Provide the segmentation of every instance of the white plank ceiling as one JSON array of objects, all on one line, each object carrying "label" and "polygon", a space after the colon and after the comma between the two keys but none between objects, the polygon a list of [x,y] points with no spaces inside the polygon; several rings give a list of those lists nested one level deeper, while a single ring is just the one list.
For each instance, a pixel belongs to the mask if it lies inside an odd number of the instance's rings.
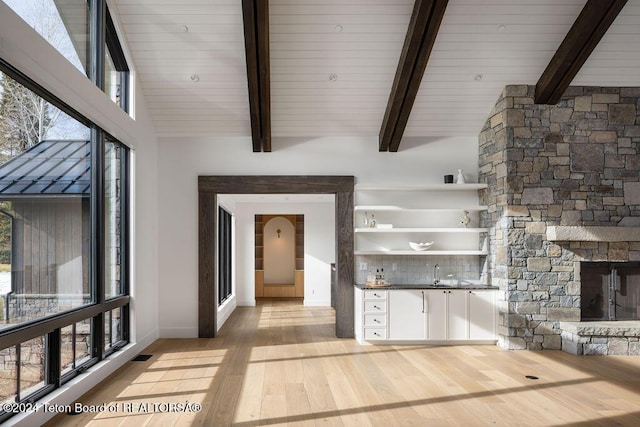
[{"label": "white plank ceiling", "polygon": [[[285,136],[378,136],[413,5],[413,0],[270,0],[270,21],[272,133],[274,138]],[[250,136],[250,129],[241,4],[239,0],[115,0],[114,9],[158,132],[162,136]],[[476,136],[504,86],[508,84],[535,84],[587,0],[450,0],[405,133],[409,137],[434,136]],[[640,0],[630,0],[576,78],[573,84],[640,86]],[[199,82],[190,81],[193,74],[199,75]]]}]

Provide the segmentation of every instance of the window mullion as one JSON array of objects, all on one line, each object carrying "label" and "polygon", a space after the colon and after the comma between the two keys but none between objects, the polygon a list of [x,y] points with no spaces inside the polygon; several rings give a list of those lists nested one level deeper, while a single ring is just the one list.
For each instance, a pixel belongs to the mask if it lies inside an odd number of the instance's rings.
[{"label": "window mullion", "polygon": [[60,384],[61,368],[61,329],[59,328],[46,335],[45,367],[44,365],[45,373],[46,385],[52,385],[57,388]]},{"label": "window mullion", "polygon": [[90,57],[90,69],[89,78],[102,90],[104,90],[105,84],[105,72],[104,68],[105,62],[105,43],[106,5],[104,0],[88,0],[90,6],[89,11],[90,15],[89,22],[89,34],[90,40],[89,45]]},{"label": "window mullion", "polygon": [[15,401],[19,402],[20,401],[21,391],[21,344],[17,344],[16,347],[16,394]]}]

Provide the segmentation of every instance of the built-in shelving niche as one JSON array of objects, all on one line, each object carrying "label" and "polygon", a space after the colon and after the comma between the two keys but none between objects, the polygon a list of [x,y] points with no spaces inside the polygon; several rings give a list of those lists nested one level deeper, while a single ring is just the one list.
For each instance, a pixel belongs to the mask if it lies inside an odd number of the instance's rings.
[{"label": "built-in shelving niche", "polygon": [[[255,242],[255,296],[259,298],[262,297],[304,297],[304,215],[300,214],[296,215],[286,214],[259,214],[255,216],[254,224]],[[264,230],[268,221],[275,217],[283,217],[289,220],[292,224],[295,231],[295,260],[294,283],[274,286],[264,284],[264,259],[265,255],[264,238]]]}]

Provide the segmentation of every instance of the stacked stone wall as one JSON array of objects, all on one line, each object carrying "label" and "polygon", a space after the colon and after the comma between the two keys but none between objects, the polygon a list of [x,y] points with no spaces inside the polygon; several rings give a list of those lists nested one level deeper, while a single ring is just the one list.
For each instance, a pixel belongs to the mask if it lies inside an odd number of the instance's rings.
[{"label": "stacked stone wall", "polygon": [[559,349],[562,345],[560,321],[580,321],[580,299],[579,266],[581,261],[619,261],[640,260],[640,242],[558,242],[547,240],[547,227],[560,225],[640,227],[640,119],[640,88],[571,87],[556,106],[534,105],[534,86],[507,86],[496,104],[479,137],[479,179],[490,186],[480,197],[489,208],[481,217],[482,226],[490,228],[489,276],[492,283],[501,288],[499,330],[501,346],[511,349]]},{"label": "stacked stone wall", "polygon": [[8,319],[3,319],[8,323],[15,324],[29,321],[44,317],[48,315],[55,314],[91,303],[90,295],[38,294],[11,294],[6,295],[3,299],[3,305],[6,304],[8,311]]}]

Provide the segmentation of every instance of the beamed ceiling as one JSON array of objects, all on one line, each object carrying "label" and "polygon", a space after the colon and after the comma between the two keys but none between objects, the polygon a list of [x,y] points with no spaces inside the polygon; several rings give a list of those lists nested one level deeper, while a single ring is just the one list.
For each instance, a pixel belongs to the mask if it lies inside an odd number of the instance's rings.
[{"label": "beamed ceiling", "polygon": [[278,137],[362,136],[379,137],[380,151],[396,151],[403,137],[426,137],[477,136],[503,87],[510,84],[536,85],[536,102],[554,103],[568,85],[640,86],[640,0],[325,0],[270,0],[264,9],[265,0],[115,0],[116,14],[159,136],[253,136],[253,151],[271,151],[271,140],[276,151]]}]

